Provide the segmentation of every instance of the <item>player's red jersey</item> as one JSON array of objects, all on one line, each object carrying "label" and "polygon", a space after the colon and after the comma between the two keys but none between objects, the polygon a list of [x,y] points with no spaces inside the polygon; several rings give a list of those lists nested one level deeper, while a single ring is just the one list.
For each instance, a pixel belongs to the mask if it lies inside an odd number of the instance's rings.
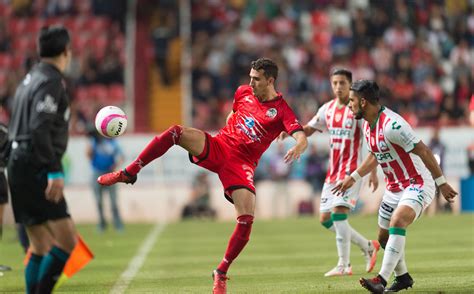
[{"label": "player's red jersey", "polygon": [[469,108],[470,111],[474,111],[474,94],[472,94],[471,97]]},{"label": "player's red jersey", "polygon": [[257,163],[264,151],[268,148],[271,143],[283,130],[289,134],[303,130],[301,126],[292,110],[280,94],[276,99],[265,102],[260,102],[253,94],[252,88],[247,85],[242,85],[235,91],[233,106],[233,114],[224,128],[219,133],[216,137],[223,140],[229,146],[253,162]]}]

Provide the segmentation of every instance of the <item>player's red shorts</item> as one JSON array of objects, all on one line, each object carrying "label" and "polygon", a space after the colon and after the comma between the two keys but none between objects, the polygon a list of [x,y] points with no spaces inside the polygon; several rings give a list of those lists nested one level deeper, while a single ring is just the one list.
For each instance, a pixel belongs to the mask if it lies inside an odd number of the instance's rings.
[{"label": "player's red shorts", "polygon": [[253,179],[256,163],[249,161],[241,154],[232,149],[220,139],[205,133],[206,139],[204,150],[199,156],[195,156],[189,155],[190,161],[200,166],[218,174],[220,180],[223,185],[225,197],[231,202],[233,203],[232,196],[232,191],[242,188],[249,190],[255,195],[255,188]]}]

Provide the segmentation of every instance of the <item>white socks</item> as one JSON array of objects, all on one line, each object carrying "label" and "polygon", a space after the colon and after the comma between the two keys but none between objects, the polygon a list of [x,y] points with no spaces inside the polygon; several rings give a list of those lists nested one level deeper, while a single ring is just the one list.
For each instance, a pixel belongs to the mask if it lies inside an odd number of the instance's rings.
[{"label": "white socks", "polygon": [[[405,234],[406,234],[406,230],[402,228],[391,227],[389,230],[389,238],[385,248],[383,260],[381,269],[379,275],[383,277],[387,281],[388,281],[393,271],[394,271],[400,260],[400,259],[404,257],[404,252],[406,239]],[[406,270],[406,265],[403,261],[400,265],[400,271],[402,271],[404,266]]]},{"label": "white socks", "polygon": [[347,220],[347,214],[332,214],[334,225],[336,232],[336,244],[339,258],[338,265],[349,266],[350,262],[350,256],[351,228]]}]

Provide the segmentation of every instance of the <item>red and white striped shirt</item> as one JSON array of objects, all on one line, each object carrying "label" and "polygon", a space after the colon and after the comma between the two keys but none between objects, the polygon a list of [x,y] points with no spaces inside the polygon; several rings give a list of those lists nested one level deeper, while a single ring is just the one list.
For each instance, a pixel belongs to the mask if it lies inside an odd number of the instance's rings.
[{"label": "red and white striped shirt", "polygon": [[362,127],[362,122],[355,119],[351,110],[345,105],[340,105],[336,97],[322,106],[317,113],[308,123],[309,126],[320,131],[328,130],[330,137],[329,167],[326,177],[326,183],[334,183],[344,179],[346,175],[351,174],[357,167],[360,163],[361,159]]},{"label": "red and white striped shirt", "polygon": [[430,178],[430,174],[420,157],[410,152],[420,140],[415,134],[410,125],[399,115],[388,108],[382,107],[377,120],[372,127],[366,120],[363,127],[365,137],[369,151],[373,153],[383,170],[388,191],[399,192],[403,190],[411,184],[416,184],[423,185],[426,180]]}]

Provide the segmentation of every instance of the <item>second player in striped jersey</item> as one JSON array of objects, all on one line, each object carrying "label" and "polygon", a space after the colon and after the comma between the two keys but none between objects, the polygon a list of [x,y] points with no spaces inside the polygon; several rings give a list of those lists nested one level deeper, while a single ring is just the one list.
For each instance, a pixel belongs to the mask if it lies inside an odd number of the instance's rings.
[{"label": "second player in striped jersey", "polygon": [[[331,191],[337,183],[342,181],[354,171],[361,162],[362,122],[355,120],[353,113],[347,106],[350,87],[352,79],[352,73],[345,69],[335,69],[330,76],[332,89],[336,97],[322,106],[314,117],[303,128],[305,133],[308,137],[317,131],[321,132],[327,129],[330,137],[330,147],[329,166],[320,201],[320,221],[323,226],[336,233],[336,242],[339,259],[337,266],[325,274],[326,277],[333,276],[352,275],[352,268],[350,262],[350,241],[360,247],[366,258],[366,272],[372,271],[376,261],[376,255],[379,248],[378,241],[368,240],[350,226],[347,217],[350,210],[354,208],[359,196],[360,184],[355,186],[343,197],[338,197]],[[369,179],[375,190],[378,184],[375,168]]]},{"label": "second player in striped jersey", "polygon": [[[379,164],[385,173],[386,188],[379,210],[379,243],[386,249],[379,274],[374,278],[370,279],[360,278],[360,284],[373,293],[397,292],[412,286],[414,282],[408,272],[405,259],[406,228],[421,216],[422,212],[431,202],[435,193],[435,183],[447,201],[452,202],[457,193],[447,182],[438,163],[430,149],[418,138],[409,124],[399,115],[379,103],[379,87],[374,81],[366,80],[355,81],[351,88],[349,99],[349,105],[356,119],[364,119],[364,134],[370,154],[356,170],[333,190],[343,195],[362,177]],[[387,282],[393,271],[395,275],[395,281],[389,288],[385,289]]]}]

